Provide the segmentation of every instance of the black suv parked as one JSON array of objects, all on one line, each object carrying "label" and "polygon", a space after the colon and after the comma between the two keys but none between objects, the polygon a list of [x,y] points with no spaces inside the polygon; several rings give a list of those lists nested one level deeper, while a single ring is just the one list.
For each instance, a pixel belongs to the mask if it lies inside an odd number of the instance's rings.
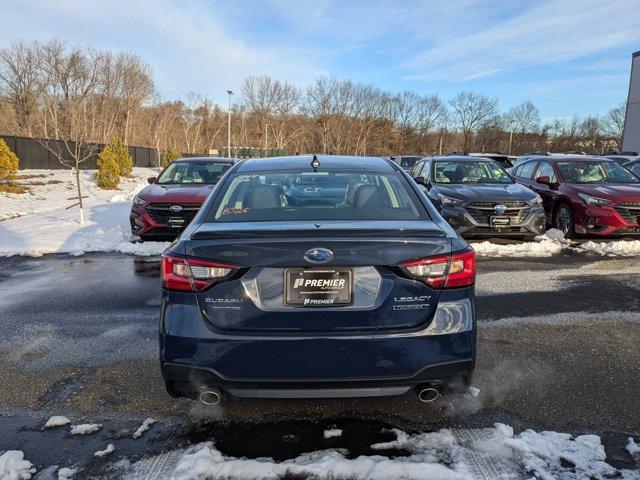
[{"label": "black suv parked", "polygon": [[465,237],[515,237],[530,239],[546,230],[546,218],[540,196],[528,188],[518,184],[497,162],[487,158],[468,156],[425,157],[413,167],[411,175],[416,182],[424,186],[430,199],[442,215],[459,234]]}]

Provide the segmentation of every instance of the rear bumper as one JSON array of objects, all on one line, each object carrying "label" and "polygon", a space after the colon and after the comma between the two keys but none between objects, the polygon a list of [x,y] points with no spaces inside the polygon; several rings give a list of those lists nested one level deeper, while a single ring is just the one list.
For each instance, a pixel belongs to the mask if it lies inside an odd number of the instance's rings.
[{"label": "rear bumper", "polygon": [[474,359],[467,358],[430,365],[425,367],[414,375],[407,377],[368,378],[334,380],[302,379],[293,380],[289,379],[246,379],[242,380],[226,378],[214,369],[168,362],[162,364],[162,374],[168,389],[172,395],[194,398],[203,387],[215,387],[235,397],[244,398],[340,398],[377,397],[403,395],[416,385],[427,385],[440,386],[443,390],[458,388],[466,383],[472,376],[475,365]]},{"label": "rear bumper", "polygon": [[193,397],[203,386],[219,388],[239,397],[278,397],[282,398],[399,395],[419,384],[438,384],[446,388],[450,383],[471,378],[475,363],[475,341],[476,329],[460,333],[431,336],[411,336],[396,338],[381,336],[372,337],[316,338],[288,339],[284,337],[244,339],[236,337],[228,339],[200,339],[161,335],[161,370],[168,388],[173,395]]}]

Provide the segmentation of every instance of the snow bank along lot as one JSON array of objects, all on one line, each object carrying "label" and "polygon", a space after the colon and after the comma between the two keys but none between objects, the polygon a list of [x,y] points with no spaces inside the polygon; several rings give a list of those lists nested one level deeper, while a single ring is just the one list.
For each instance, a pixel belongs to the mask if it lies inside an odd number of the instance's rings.
[{"label": "snow bank along lot", "polygon": [[70,198],[76,196],[75,178],[70,170],[21,170],[19,184],[30,190],[23,194],[0,193],[0,256],[23,255],[38,256],[49,253],[60,253],[81,254],[85,252],[110,251],[143,255],[158,255],[169,243],[155,242],[136,244],[130,242],[129,214],[131,198],[146,185],[148,177],[157,175],[157,170],[135,167],[130,178],[121,179],[118,191],[104,190],[97,187],[92,170],[81,170],[81,183],[85,206],[85,225],[80,224],[78,207],[66,208],[74,203]]},{"label": "snow bank along lot", "polygon": [[[119,191],[99,190],[93,178],[94,170],[81,170],[81,182],[86,205],[85,224],[80,226],[78,208],[65,209],[75,201],[69,199],[76,194],[74,178],[70,170],[21,170],[19,184],[29,189],[29,193],[19,194],[0,193],[0,256],[23,255],[38,256],[49,253],[67,253],[77,255],[87,252],[105,251],[142,255],[158,255],[169,244],[161,242],[134,244],[130,242],[129,211],[132,197],[147,184],[146,179],[158,173],[153,169],[135,168],[131,177],[120,180]],[[590,241],[579,243],[566,241],[558,230],[551,230],[533,242],[513,244],[498,244],[487,241],[473,243],[478,256],[491,257],[548,257],[568,251],[589,252],[601,255],[635,256],[640,254],[640,240],[624,241]]]},{"label": "snow bank along lot", "polygon": [[[444,429],[435,432],[410,435],[394,428],[395,440],[371,445],[372,449],[380,454],[350,458],[345,449],[330,449],[302,454],[298,457],[282,461],[265,458],[248,459],[225,456],[216,448],[213,440],[141,460],[132,465],[121,460],[111,463],[109,478],[194,480],[205,479],[273,479],[281,477],[331,479],[414,479],[437,480],[509,479],[528,478],[549,479],[604,479],[609,478],[640,479],[640,472],[616,469],[606,462],[606,454],[600,438],[595,435],[572,436],[567,434],[548,431],[538,432],[528,429],[516,435],[510,426],[496,423],[494,428],[463,430]],[[38,471],[21,451],[12,450],[0,454],[0,479],[28,480]],[[45,471],[53,473],[58,469],[58,477],[82,471],[80,466],[64,469],[50,466]],[[96,452],[94,456],[102,458],[117,450],[112,443],[105,450]],[[387,449],[402,449],[408,455],[391,457],[384,454]],[[629,439],[629,445],[635,446],[633,439]]]}]

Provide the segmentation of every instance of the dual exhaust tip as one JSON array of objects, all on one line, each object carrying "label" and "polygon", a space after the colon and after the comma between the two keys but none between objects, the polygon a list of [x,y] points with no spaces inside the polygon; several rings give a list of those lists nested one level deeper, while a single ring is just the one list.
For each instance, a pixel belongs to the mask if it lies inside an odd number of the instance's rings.
[{"label": "dual exhaust tip", "polygon": [[[199,398],[202,403],[206,405],[217,405],[221,403],[222,399],[222,392],[216,388],[212,388],[210,389],[204,390],[200,393]],[[439,398],[440,394],[438,389],[431,387],[417,389],[417,395],[420,402],[425,403],[429,403],[433,402]]]},{"label": "dual exhaust tip", "polygon": [[202,403],[206,405],[217,405],[221,403],[222,399],[222,392],[216,388],[211,389],[203,390],[200,394],[199,398]]}]

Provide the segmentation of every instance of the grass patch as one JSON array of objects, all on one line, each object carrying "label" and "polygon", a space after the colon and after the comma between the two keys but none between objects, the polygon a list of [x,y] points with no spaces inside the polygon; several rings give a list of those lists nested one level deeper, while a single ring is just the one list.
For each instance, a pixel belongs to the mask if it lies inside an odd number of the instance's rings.
[{"label": "grass patch", "polygon": [[39,181],[38,180],[26,182],[21,182],[22,185],[36,186],[40,186],[64,183],[60,180],[59,180],[53,179],[55,180]]},{"label": "grass patch", "polygon": [[29,189],[23,186],[15,184],[0,183],[0,192],[6,193],[21,194],[28,193]]},{"label": "grass patch", "polygon": [[22,180],[36,178],[44,178],[48,176],[47,174],[20,174],[15,176],[16,180]]}]

